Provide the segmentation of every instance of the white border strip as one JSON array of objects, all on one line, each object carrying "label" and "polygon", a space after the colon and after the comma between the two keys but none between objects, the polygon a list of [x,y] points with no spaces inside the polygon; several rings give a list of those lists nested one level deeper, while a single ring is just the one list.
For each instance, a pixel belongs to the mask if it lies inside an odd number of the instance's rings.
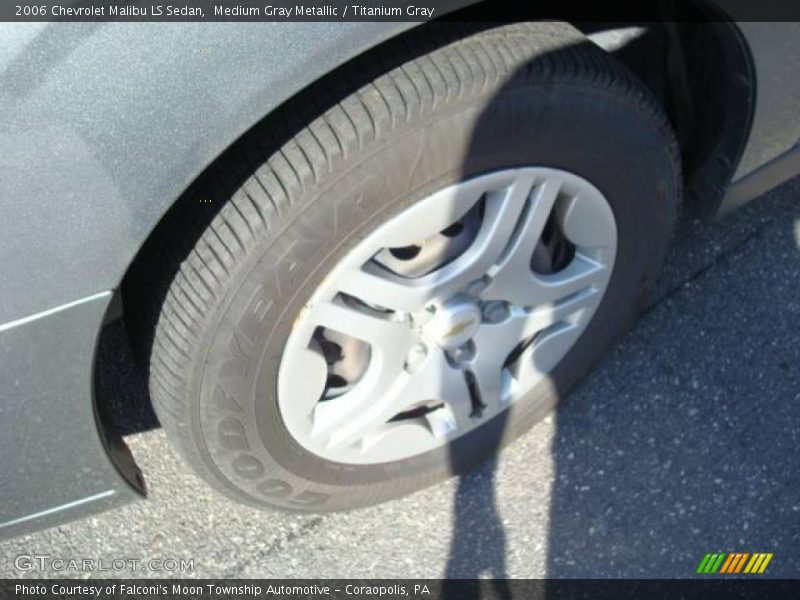
[{"label": "white border strip", "polygon": [[6,528],[32,520],[47,516],[52,514],[80,506],[81,505],[103,499],[107,497],[112,496],[116,493],[113,489],[98,494],[84,498],[35,513],[0,524],[0,529]]},{"label": "white border strip", "polygon": [[102,292],[65,304],[10,322],[0,325],[0,333],[5,331],[41,318],[46,317],[61,311],[111,295],[111,290]]}]

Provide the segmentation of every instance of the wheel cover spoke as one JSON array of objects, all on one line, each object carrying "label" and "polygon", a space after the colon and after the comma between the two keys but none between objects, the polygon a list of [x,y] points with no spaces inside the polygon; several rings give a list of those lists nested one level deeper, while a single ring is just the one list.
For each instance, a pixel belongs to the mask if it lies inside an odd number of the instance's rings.
[{"label": "wheel cover spoke", "polygon": [[[431,353],[417,372],[410,374],[404,371],[398,374],[386,388],[370,390],[370,395],[362,392],[359,405],[349,416],[346,423],[331,433],[328,439],[328,447],[334,449],[359,441],[364,441],[367,446],[375,442],[382,427],[388,420],[418,403],[438,400],[454,407],[461,415],[468,404],[468,390],[462,373],[449,366],[442,351],[438,350]],[[338,407],[332,407],[331,411],[338,410]]]},{"label": "wheel cover spoke", "polygon": [[[616,256],[616,227],[612,211],[600,192],[583,179],[561,170],[532,167],[503,170],[471,179],[438,191],[399,213],[354,247],[326,276],[300,314],[287,341],[278,376],[278,403],[286,427],[301,445],[328,460],[360,464],[398,460],[428,451],[472,430],[519,399],[525,397],[565,355],[580,336],[602,299]],[[448,247],[442,234],[462,222],[474,223],[467,237],[437,266],[436,249]],[[427,253],[425,270],[409,268],[413,278],[387,268],[412,260],[429,238],[436,242]],[[346,370],[336,371],[336,362],[347,359],[335,342],[344,336],[359,343],[342,343],[349,351],[366,353]],[[532,257],[540,246],[552,257],[552,272],[536,272]],[[336,372],[349,373],[356,381],[338,382]],[[375,260],[381,252],[391,260]]]}]

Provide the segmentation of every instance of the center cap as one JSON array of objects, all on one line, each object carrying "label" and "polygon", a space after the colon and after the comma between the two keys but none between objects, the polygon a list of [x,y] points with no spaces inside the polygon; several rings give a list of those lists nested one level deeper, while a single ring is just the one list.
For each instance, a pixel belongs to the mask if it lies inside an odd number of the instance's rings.
[{"label": "center cap", "polygon": [[453,349],[462,345],[472,338],[480,325],[481,321],[481,312],[476,302],[467,295],[458,295],[449,300],[437,310],[435,316],[423,326],[423,334],[425,338],[445,349]]}]

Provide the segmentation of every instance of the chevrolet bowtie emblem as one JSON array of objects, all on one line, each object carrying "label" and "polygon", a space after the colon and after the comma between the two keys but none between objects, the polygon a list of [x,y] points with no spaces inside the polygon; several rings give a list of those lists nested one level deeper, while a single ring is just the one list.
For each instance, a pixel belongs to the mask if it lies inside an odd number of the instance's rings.
[{"label": "chevrolet bowtie emblem", "polygon": [[459,334],[474,324],[476,320],[472,319],[456,325],[449,331],[443,335],[443,338],[447,338],[455,336]]}]

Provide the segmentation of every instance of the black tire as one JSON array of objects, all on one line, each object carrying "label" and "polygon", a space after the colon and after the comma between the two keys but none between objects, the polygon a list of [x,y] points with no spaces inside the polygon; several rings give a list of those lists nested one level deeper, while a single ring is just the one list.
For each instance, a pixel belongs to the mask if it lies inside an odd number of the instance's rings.
[{"label": "black tire", "polygon": [[669,122],[652,96],[628,71],[566,24],[542,23],[505,26],[477,33],[407,61],[333,105],[274,153],[263,155],[196,242],[172,282],[160,313],[151,355],[150,387],[156,410],[165,430],[197,472],[229,497],[252,504],[304,511],[331,511],[377,503],[418,489],[464,468],[527,429],[544,415],[530,403],[515,403],[511,417],[493,420],[445,448],[385,465],[354,466],[322,460],[296,444],[283,425],[276,401],[276,372],[286,339],[299,310],[327,272],[355,243],[410,203],[451,182],[493,169],[529,165],[551,166],[576,173],[599,187],[613,208],[618,228],[617,259],[607,293],[585,333],[536,393],[550,407],[606,352],[636,316],[668,244],[681,191],[678,151]]}]

